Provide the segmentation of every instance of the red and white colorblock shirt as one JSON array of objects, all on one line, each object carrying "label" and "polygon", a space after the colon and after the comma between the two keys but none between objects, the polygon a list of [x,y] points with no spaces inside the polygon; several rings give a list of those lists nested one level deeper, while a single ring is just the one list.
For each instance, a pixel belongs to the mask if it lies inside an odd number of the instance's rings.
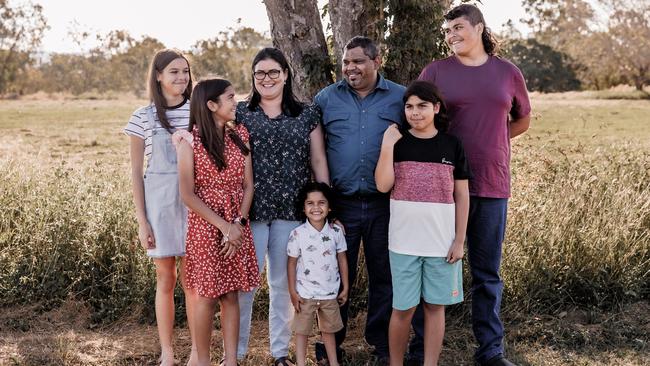
[{"label": "red and white colorblock shirt", "polygon": [[461,143],[457,138],[440,132],[434,137],[426,139],[417,138],[407,131],[394,147],[394,161],[395,181],[390,201],[389,250],[401,254],[431,257],[446,257],[455,236],[455,221],[454,180],[470,179],[471,173]]}]

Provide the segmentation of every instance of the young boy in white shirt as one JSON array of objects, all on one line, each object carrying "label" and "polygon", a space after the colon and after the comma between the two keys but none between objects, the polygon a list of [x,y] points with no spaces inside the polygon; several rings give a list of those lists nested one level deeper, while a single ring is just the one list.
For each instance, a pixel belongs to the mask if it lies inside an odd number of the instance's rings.
[{"label": "young boy in white shirt", "polygon": [[330,366],[339,366],[336,353],[335,333],[343,328],[339,307],[347,301],[349,286],[346,253],[347,248],[343,230],[337,225],[330,225],[327,218],[331,211],[332,191],[325,183],[309,182],[300,192],[299,201],[307,219],[305,223],[293,230],[290,236],[287,248],[288,260],[288,285],[292,303],[296,312],[292,327],[296,335],[296,343],[295,347],[297,366],[305,366],[307,341],[312,332],[314,312],[317,316],[322,339],[326,349]]}]

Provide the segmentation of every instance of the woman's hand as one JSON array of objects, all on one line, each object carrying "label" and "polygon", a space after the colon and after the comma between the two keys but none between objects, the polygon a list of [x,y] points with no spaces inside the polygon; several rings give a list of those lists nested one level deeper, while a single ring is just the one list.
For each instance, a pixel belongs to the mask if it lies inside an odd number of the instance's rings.
[{"label": "woman's hand", "polygon": [[138,233],[138,237],[142,247],[146,250],[155,248],[155,240],[152,229],[149,223],[145,222],[139,226]]}]

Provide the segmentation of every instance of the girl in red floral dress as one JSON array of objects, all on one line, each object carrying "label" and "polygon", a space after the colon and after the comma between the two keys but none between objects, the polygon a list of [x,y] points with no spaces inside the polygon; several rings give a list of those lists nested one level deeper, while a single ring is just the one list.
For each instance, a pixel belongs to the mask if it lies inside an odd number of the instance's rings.
[{"label": "girl in red floral dress", "polygon": [[210,344],[213,319],[217,302],[220,304],[225,353],[222,365],[235,366],[239,324],[238,291],[249,291],[259,285],[259,275],[251,233],[247,218],[253,196],[253,176],[248,132],[244,126],[226,123],[235,119],[236,103],[234,89],[228,81],[220,79],[212,79],[199,82],[194,89],[191,100],[189,129],[191,133],[177,139],[178,163],[181,197],[189,209],[186,249],[186,270],[188,294],[188,321],[195,340],[196,350],[192,352],[188,366],[210,365]]}]

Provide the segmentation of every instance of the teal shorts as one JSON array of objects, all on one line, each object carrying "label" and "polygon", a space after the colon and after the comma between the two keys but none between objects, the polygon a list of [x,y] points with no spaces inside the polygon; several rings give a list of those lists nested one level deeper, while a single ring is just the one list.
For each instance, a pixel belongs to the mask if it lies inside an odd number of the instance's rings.
[{"label": "teal shorts", "polygon": [[421,297],[426,303],[438,305],[449,305],[463,302],[462,271],[462,260],[453,264],[447,263],[445,257],[428,257],[400,254],[389,251],[389,255],[392,279],[393,295],[393,308],[399,310],[407,310],[419,305]]}]

